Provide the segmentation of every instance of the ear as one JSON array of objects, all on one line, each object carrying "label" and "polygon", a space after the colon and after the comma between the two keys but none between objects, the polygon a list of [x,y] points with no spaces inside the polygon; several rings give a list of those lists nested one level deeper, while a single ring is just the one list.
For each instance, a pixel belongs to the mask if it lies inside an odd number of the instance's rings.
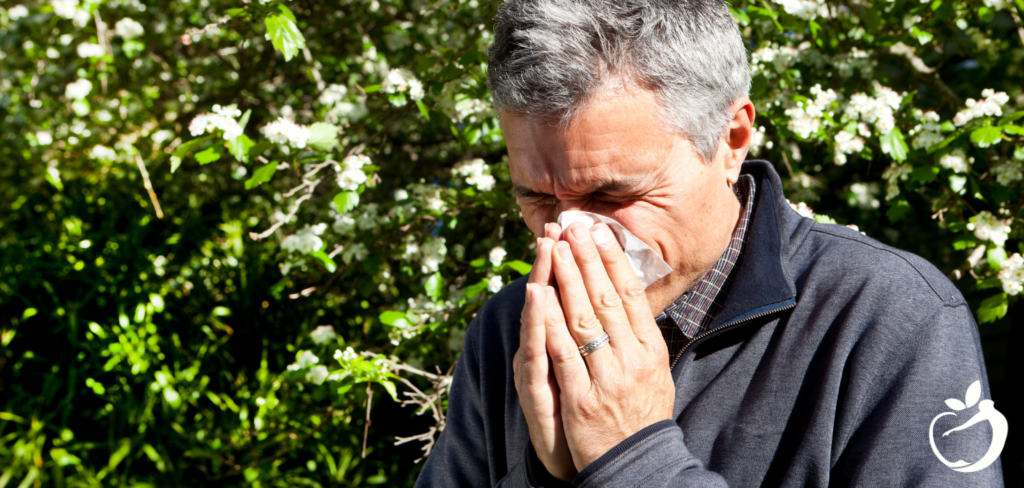
[{"label": "ear", "polygon": [[741,98],[736,100],[730,108],[733,118],[728,124],[722,142],[720,149],[724,156],[723,161],[727,179],[731,183],[738,182],[741,166],[747,155],[752,136],[755,111],[753,103],[748,98]]}]

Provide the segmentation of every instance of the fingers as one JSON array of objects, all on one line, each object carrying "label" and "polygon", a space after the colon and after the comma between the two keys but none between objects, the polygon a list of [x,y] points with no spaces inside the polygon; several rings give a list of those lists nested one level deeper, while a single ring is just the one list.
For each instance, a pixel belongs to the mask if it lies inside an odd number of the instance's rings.
[{"label": "fingers", "polygon": [[524,359],[528,364],[539,363],[547,364],[545,330],[545,321],[547,309],[543,288],[535,283],[528,283],[527,285],[525,305],[521,317],[520,348]]},{"label": "fingers", "polygon": [[599,223],[592,228],[590,233],[600,256],[605,270],[619,297],[634,334],[640,343],[648,347],[665,344],[660,330],[651,315],[651,310],[643,287],[639,281],[628,259],[611,231],[606,224]]},{"label": "fingers", "polygon": [[[619,296],[605,269],[602,259],[587,229],[582,224],[572,224],[566,232],[567,244],[556,244],[553,258],[556,277],[561,285],[562,302],[570,329],[581,345],[599,336],[602,329],[609,334],[612,348],[627,348],[638,345]],[[589,322],[597,322],[597,331],[591,331]]]},{"label": "fingers", "polygon": [[552,222],[545,224],[545,237],[549,238],[557,242],[561,239],[562,234],[562,230],[561,226],[557,223]]},{"label": "fingers", "polygon": [[[530,272],[529,282],[543,286],[554,285],[554,278],[552,272],[551,250],[554,245],[554,240],[545,237],[537,239],[537,257]],[[543,295],[541,288],[541,295]]]},{"label": "fingers", "polygon": [[585,363],[578,350],[578,346],[567,328],[564,316],[555,289],[548,285],[544,290],[546,309],[545,321],[547,348],[559,387],[563,393],[576,395],[588,390],[590,386],[590,377]]}]

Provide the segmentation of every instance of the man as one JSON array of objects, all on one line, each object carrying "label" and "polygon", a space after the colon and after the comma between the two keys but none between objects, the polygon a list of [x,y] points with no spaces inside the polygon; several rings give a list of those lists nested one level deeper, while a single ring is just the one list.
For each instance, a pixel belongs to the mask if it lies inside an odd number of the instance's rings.
[{"label": "man", "polygon": [[[452,384],[446,427],[418,479],[421,486],[646,486],[1002,485],[998,463],[972,473],[961,473],[943,463],[982,458],[994,437],[982,429],[941,437],[934,453],[927,431],[949,398],[962,398],[969,385],[979,381],[981,397],[990,399],[977,330],[963,296],[937,269],[918,257],[885,246],[845,227],[818,224],[793,212],[782,194],[779,177],[767,162],[745,162],[755,113],[748,96],[749,76],[745,48],[726,6],[717,0],[508,0],[499,11],[489,62],[489,84],[502,119],[513,181],[526,224],[539,236],[532,274],[495,294],[471,324]],[[615,219],[660,254],[675,271],[643,290],[607,225],[558,227],[556,217],[566,210],[585,210]],[[975,414],[941,417],[935,432],[945,432]]]}]

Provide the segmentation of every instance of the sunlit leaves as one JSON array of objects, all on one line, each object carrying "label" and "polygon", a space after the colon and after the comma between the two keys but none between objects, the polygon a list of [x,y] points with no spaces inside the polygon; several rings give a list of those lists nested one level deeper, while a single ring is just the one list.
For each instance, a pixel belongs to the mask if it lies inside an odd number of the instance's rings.
[{"label": "sunlit leaves", "polygon": [[258,168],[253,172],[253,176],[244,182],[245,189],[249,190],[263,183],[270,181],[277,169],[278,163],[276,162],[271,162]]},{"label": "sunlit leaves", "polygon": [[330,151],[339,144],[337,139],[338,129],[335,125],[321,122],[313,123],[309,128],[310,136],[307,142],[307,146],[320,151]]},{"label": "sunlit leaves", "polygon": [[266,28],[266,35],[271,41],[274,48],[278,51],[282,53],[286,61],[290,61],[299,51],[305,47],[305,39],[296,25],[295,17],[287,7],[279,5],[281,13],[268,16],[264,21]]}]

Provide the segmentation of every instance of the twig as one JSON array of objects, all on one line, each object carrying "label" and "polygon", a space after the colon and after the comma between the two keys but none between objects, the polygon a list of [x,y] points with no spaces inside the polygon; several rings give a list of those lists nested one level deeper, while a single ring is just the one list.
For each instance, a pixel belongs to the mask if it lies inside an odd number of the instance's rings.
[{"label": "twig", "polygon": [[362,458],[365,459],[366,457],[366,448],[367,444],[368,432],[371,422],[370,415],[373,392],[370,382],[367,382],[367,394],[366,421],[364,427],[364,436],[362,446]]},{"label": "twig", "polygon": [[326,87],[322,77],[318,68],[319,62],[313,59],[308,47],[304,46],[303,49],[303,54],[306,61],[309,65],[315,81],[317,85],[318,91],[323,92]]},{"label": "twig", "polygon": [[161,219],[163,218],[163,212],[152,185],[143,161],[140,155],[136,149],[135,159],[144,181],[144,185],[154,206],[157,217]]},{"label": "twig", "polygon": [[295,216],[301,204],[313,196],[311,192],[297,198],[292,208],[285,218],[276,222],[268,229],[261,233],[250,232],[248,236],[255,241],[259,241],[269,236],[285,223],[291,221]]},{"label": "twig", "polygon": [[192,44],[194,36],[201,35],[213,29],[222,27],[228,24],[232,19],[230,16],[218,22],[208,24],[201,28],[197,29],[192,29],[181,35],[180,40],[183,44],[187,46]]},{"label": "twig", "polygon": [[[97,9],[93,14],[96,27],[98,43],[104,51],[104,55],[109,54],[113,54],[112,49],[106,35],[106,24],[102,20]],[[103,94],[107,95],[107,81],[106,77],[100,77],[101,89]],[[102,57],[101,57],[97,65],[99,71],[105,71],[105,62]]]},{"label": "twig", "polygon": [[781,154],[786,167],[789,173],[791,178],[795,178],[795,174],[787,157],[785,148],[782,148]]}]

